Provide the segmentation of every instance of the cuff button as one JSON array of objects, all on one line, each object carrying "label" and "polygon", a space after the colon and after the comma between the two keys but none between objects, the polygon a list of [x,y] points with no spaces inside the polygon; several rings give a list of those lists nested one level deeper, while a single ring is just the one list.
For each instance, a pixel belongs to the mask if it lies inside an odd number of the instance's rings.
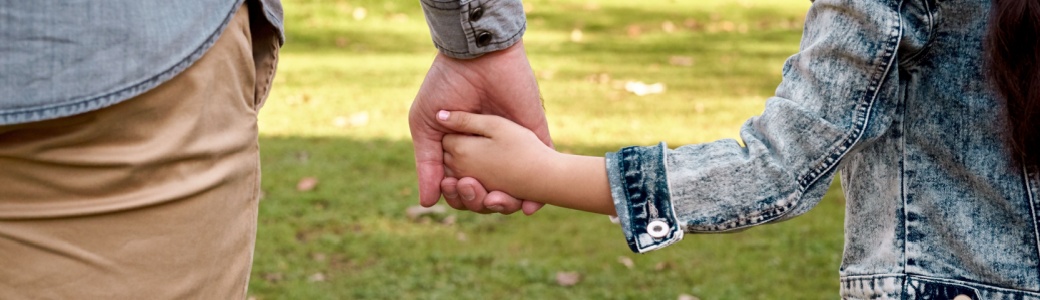
[{"label": "cuff button", "polygon": [[479,21],[482,17],[484,13],[482,7],[478,6],[471,9],[469,16],[469,21],[474,22]]},{"label": "cuff button", "polygon": [[647,228],[647,232],[651,237],[656,238],[662,238],[667,236],[670,231],[670,226],[666,223],[662,221],[653,221],[648,224]]},{"label": "cuff button", "polygon": [[479,31],[476,36],[476,40],[477,46],[482,47],[484,47],[490,44],[493,38],[492,34],[490,32],[484,31]]}]

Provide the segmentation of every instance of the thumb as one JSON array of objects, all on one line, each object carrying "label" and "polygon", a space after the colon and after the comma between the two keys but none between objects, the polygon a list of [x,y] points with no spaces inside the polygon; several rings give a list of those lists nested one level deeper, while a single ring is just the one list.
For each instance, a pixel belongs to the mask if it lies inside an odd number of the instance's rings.
[{"label": "thumb", "polygon": [[500,129],[505,120],[497,116],[476,114],[460,111],[452,111],[440,110],[437,115],[437,119],[441,124],[449,129],[462,133],[491,137],[493,133]]}]

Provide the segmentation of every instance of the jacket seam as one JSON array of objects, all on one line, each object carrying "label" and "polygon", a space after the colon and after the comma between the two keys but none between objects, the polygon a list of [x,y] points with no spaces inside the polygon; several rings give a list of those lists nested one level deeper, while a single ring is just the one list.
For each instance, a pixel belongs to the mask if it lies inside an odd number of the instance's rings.
[{"label": "jacket seam", "polygon": [[[1023,183],[1027,200],[1030,206],[1030,210],[1032,217],[1032,222],[1034,233],[1034,246],[1036,250],[1037,257],[1040,258],[1040,229],[1037,228],[1038,221],[1036,211],[1035,200],[1033,196],[1033,189],[1030,180],[1031,176],[1027,168],[1024,164],[1022,167]],[[1040,270],[1040,265],[1037,265],[1037,270]],[[1036,273],[1040,276],[1040,272]]]},{"label": "jacket seam", "polygon": [[[855,112],[863,111],[853,120],[862,118],[862,121],[856,123],[849,134],[835,147],[831,151],[831,155],[815,168],[811,169],[808,174],[800,176],[802,179],[800,188],[803,193],[820,179],[821,175],[831,171],[844,156],[859,142],[870,123],[872,111],[883,86],[895,62],[897,49],[902,36],[902,20],[897,11],[896,33],[889,40],[882,56],[888,58],[886,62],[874,69],[881,72],[876,73],[871,77],[877,77],[870,82],[868,89],[870,99],[856,107]],[[902,0],[898,4],[901,6]]]},{"label": "jacket seam", "polygon": [[[928,30],[927,32],[928,36],[927,40],[920,50],[908,53],[906,58],[900,60],[900,63],[905,63],[908,65],[914,65],[916,59],[931,51],[933,49],[932,44],[934,44],[935,38],[936,25],[938,17],[935,11],[939,8],[930,6],[929,0],[920,0],[923,4],[927,13]],[[902,14],[900,14],[900,19],[902,19]]]},{"label": "jacket seam", "polygon": [[1005,288],[993,285],[994,284],[968,280],[933,277],[925,275],[906,274],[908,281],[911,279],[921,281],[927,281],[946,284],[956,284],[968,286],[970,288],[977,290],[981,289],[1013,293],[1026,293],[1031,295],[1029,296],[1037,296],[1037,291],[1033,290],[1019,289]]}]

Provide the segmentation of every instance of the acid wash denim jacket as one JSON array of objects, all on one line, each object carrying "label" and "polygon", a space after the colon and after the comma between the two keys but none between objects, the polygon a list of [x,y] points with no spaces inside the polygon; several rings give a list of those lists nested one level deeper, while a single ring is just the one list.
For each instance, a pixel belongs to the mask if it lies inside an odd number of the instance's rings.
[{"label": "acid wash denim jacket", "polygon": [[[23,123],[69,116],[110,106],[143,93],[171,79],[197,61],[214,43],[245,0],[112,0],[90,1],[36,0],[0,0],[0,113],[0,125]],[[265,21],[280,42],[284,41],[281,3],[277,0],[250,0],[250,9],[259,24]]]},{"label": "acid wash denim jacket", "polygon": [[[783,67],[783,80],[761,115],[748,120],[740,130],[742,142],[725,140],[670,149],[663,143],[652,147],[629,147],[607,155],[607,167],[616,210],[631,250],[644,253],[680,241],[685,233],[735,232],[753,226],[783,221],[807,212],[819,202],[839,169],[847,202],[844,256],[840,271],[841,297],[848,299],[951,299],[962,295],[974,299],[1040,299],[1039,172],[1013,163],[1003,103],[987,83],[982,55],[990,2],[985,0],[816,0],[808,13],[800,52],[790,58]],[[434,34],[434,41],[447,56],[468,57],[478,48],[479,34],[497,26],[472,22],[474,7],[482,7],[486,19],[491,1],[423,1],[430,19],[430,7],[441,5],[453,10],[457,30]],[[522,15],[516,13],[498,22],[523,29]],[[503,10],[516,9],[517,1],[498,1]],[[512,32],[498,32],[493,37],[507,39]],[[444,36],[460,37],[446,43]]]}]

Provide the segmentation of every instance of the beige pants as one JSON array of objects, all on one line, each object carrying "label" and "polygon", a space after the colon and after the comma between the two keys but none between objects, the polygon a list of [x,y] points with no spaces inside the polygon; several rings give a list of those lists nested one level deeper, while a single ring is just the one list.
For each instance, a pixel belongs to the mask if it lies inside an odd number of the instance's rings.
[{"label": "beige pants", "polygon": [[259,176],[256,115],[275,70],[277,43],[270,34],[254,43],[246,7],[242,7],[215,45],[198,62],[172,80],[140,96],[101,110],[54,120],[0,127],[0,299],[244,299],[255,240]]}]

